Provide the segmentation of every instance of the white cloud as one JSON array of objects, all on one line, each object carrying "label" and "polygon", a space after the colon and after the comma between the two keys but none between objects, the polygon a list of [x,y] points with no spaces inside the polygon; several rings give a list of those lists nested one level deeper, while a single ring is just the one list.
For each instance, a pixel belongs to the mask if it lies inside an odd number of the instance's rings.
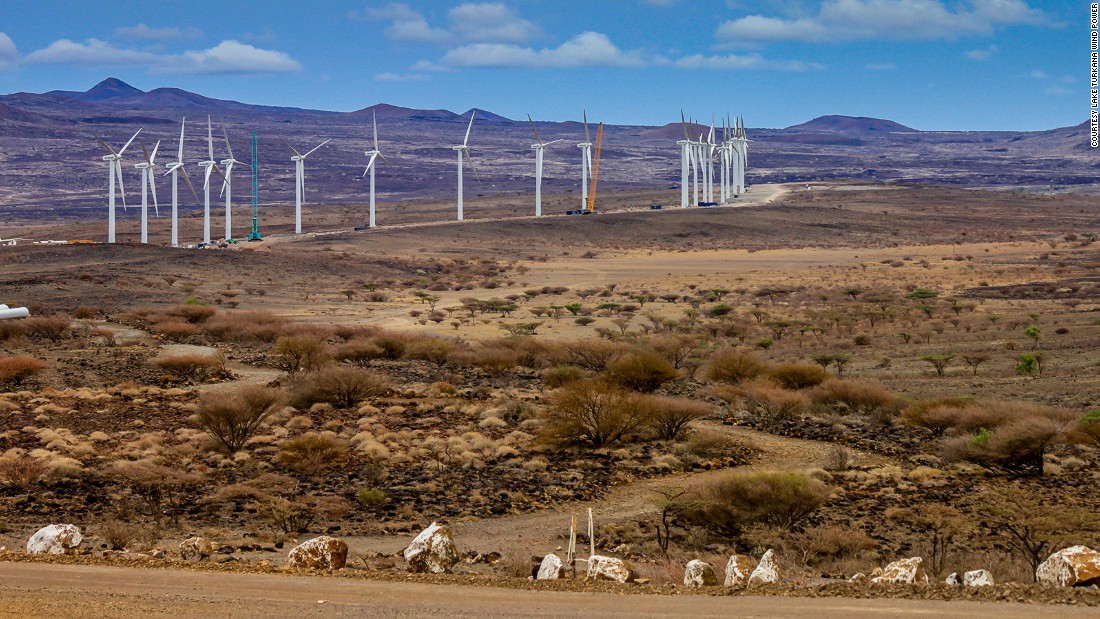
[{"label": "white cloud", "polygon": [[373,78],[377,81],[390,82],[421,82],[430,80],[429,76],[415,73],[403,74],[388,72],[378,74]]},{"label": "white cloud", "polygon": [[531,22],[521,17],[514,11],[501,3],[465,3],[454,8],[447,14],[452,32],[464,41],[523,44],[539,34],[538,28]]},{"label": "white cloud", "polygon": [[1045,79],[1048,77],[1046,73],[1041,70],[1032,70],[1029,75],[1035,79]]},{"label": "white cloud", "polygon": [[1057,96],[1062,96],[1072,94],[1071,90],[1064,88],[1060,86],[1050,86],[1044,89],[1044,93],[1048,95]]},{"label": "white cloud", "polygon": [[4,32],[0,32],[0,70],[14,65],[19,60],[19,54],[15,44],[9,36]]},{"label": "white cloud", "polygon": [[158,68],[158,72],[171,73],[206,74],[277,73],[295,72],[303,70],[301,64],[284,52],[262,49],[233,40],[226,40],[212,48],[198,51],[186,51],[182,55],[167,58]]},{"label": "white cloud", "polygon": [[678,1],[676,0],[640,0],[641,4],[646,5],[660,7],[670,7]]},{"label": "white cloud", "polygon": [[1041,10],[1029,6],[1026,0],[972,0],[949,7],[940,0],[825,0],[817,15],[791,18],[781,18],[752,15],[722,23],[717,30],[717,37],[727,45],[749,44],[782,41],[836,42],[853,40],[892,39],[926,40],[955,39],[967,36],[989,36],[999,27],[1014,25],[1050,25],[1049,21]]},{"label": "white cloud", "polygon": [[144,23],[140,23],[135,26],[129,27],[120,27],[115,30],[115,35],[123,38],[144,40],[163,41],[185,39],[195,39],[202,35],[200,30],[193,28],[162,27],[158,28],[149,26]]},{"label": "white cloud", "polygon": [[31,52],[25,59],[27,63],[48,64],[65,64],[98,66],[103,65],[137,65],[154,64],[161,58],[153,53],[143,51],[123,49],[102,40],[91,38],[80,44],[68,39],[61,39],[53,42],[45,48]]},{"label": "white cloud", "polygon": [[985,48],[970,50],[964,53],[964,56],[972,60],[981,61],[987,60],[1000,51],[996,45],[990,45],[989,47]]},{"label": "white cloud", "polygon": [[781,61],[767,60],[759,54],[753,54],[741,55],[731,54],[727,55],[712,56],[694,55],[680,58],[673,63],[677,68],[692,69],[731,70],[754,70],[765,69],[789,71],[804,71],[812,69],[820,69],[824,66],[814,63],[807,63],[800,61]]},{"label": "white cloud", "polygon": [[893,63],[870,63],[865,66],[866,69],[873,71],[892,71],[897,69],[897,66]]},{"label": "white cloud", "polygon": [[406,4],[398,3],[393,3],[384,7],[368,8],[363,11],[362,16],[368,19],[380,21],[391,21],[390,26],[385,29],[385,36],[392,40],[440,45],[446,45],[452,42],[454,38],[452,34],[444,29],[431,27],[424,16]]},{"label": "white cloud", "polygon": [[439,62],[448,66],[481,67],[575,68],[580,67],[641,67],[647,64],[638,52],[625,52],[613,44],[605,34],[594,32],[585,32],[555,48],[532,49],[515,45],[488,43],[479,43],[464,46],[448,51]]}]

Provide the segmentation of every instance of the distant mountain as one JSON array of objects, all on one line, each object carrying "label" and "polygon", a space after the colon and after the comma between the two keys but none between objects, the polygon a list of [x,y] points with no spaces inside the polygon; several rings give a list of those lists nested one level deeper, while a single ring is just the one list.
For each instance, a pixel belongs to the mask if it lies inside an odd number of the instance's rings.
[{"label": "distant mountain", "polygon": [[838,115],[825,115],[801,124],[788,127],[783,131],[798,132],[819,132],[826,131],[831,132],[860,133],[873,132],[880,133],[915,132],[916,130],[889,120],[865,117],[854,117]]},{"label": "distant mountain", "polygon": [[0,121],[5,121],[26,123],[33,124],[40,124],[49,121],[46,118],[36,113],[23,110],[13,106],[0,102]]},{"label": "distant mountain", "polygon": [[468,119],[471,113],[476,112],[478,119],[492,122],[505,123],[511,123],[516,121],[480,108],[473,108],[460,115],[463,118]]},{"label": "distant mountain", "polygon": [[460,120],[462,116],[447,110],[425,110],[403,107],[380,103],[348,113],[354,117],[360,115],[369,117],[373,111],[378,118],[393,119],[426,120],[442,120],[451,121]]},{"label": "distant mountain", "polygon": [[71,91],[51,91],[44,94],[63,96],[87,102],[98,102],[135,96],[144,92],[116,78],[105,79],[85,92]]}]

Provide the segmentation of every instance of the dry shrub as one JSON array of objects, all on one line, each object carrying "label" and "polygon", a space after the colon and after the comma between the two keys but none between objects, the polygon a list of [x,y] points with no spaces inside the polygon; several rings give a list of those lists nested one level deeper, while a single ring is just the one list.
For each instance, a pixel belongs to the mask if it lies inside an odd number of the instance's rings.
[{"label": "dry shrub", "polygon": [[383,396],[390,391],[390,385],[384,376],[363,368],[340,364],[328,366],[300,377],[293,386],[290,401],[291,405],[301,409],[307,409],[317,403],[326,403],[338,408],[353,408],[367,398]]},{"label": "dry shrub", "polygon": [[174,356],[153,358],[149,363],[166,371],[194,380],[201,380],[218,375],[223,369],[223,360],[217,357],[199,354],[187,354]]},{"label": "dry shrub", "polygon": [[213,317],[218,312],[215,307],[198,303],[188,303],[178,305],[168,311],[167,315],[180,319],[194,325],[202,323]]},{"label": "dry shrub", "polygon": [[370,341],[354,339],[348,342],[335,348],[332,353],[332,357],[337,361],[346,362],[362,367],[368,367],[371,361],[378,359],[384,358],[384,351],[378,346]]},{"label": "dry shrub", "polygon": [[1091,445],[1095,447],[1100,447],[1100,409],[1094,409],[1087,412],[1078,419],[1070,431],[1068,437],[1073,443]]},{"label": "dry shrub", "polygon": [[6,342],[24,336],[25,331],[21,320],[0,320],[0,342]]},{"label": "dry shrub", "polygon": [[622,355],[610,362],[605,373],[608,379],[614,383],[625,388],[640,392],[647,393],[654,391],[666,382],[677,377],[678,373],[669,362],[655,352],[640,350],[635,350]]},{"label": "dry shrub", "polygon": [[563,386],[571,382],[585,378],[586,374],[584,370],[575,366],[567,365],[559,365],[545,370],[542,374],[543,383],[546,388],[553,389]]},{"label": "dry shrub", "polygon": [[738,351],[728,349],[717,352],[710,357],[705,372],[707,380],[734,384],[757,378],[767,372],[768,368],[767,363],[752,355]]},{"label": "dry shrub", "polygon": [[27,356],[0,356],[0,384],[7,382],[18,385],[28,378],[32,376],[46,367],[46,363],[40,360]]},{"label": "dry shrub", "polygon": [[767,383],[753,383],[744,384],[737,388],[738,399],[744,409],[763,418],[767,427],[771,430],[777,430],[785,420],[798,418],[808,410],[810,405],[810,399],[805,394],[786,390]]},{"label": "dry shrub", "polygon": [[1076,416],[1073,411],[1029,403],[1007,402],[983,402],[971,407],[956,409],[956,416],[948,433],[941,443],[940,455],[947,460],[971,462],[992,471],[1022,476],[1041,476],[1043,472],[1044,456],[1052,445],[1064,438]]},{"label": "dry shrub", "polygon": [[553,443],[563,445],[586,444],[596,448],[625,439],[640,426],[643,421],[640,408],[635,405],[635,396],[615,386],[596,380],[580,380],[568,384],[550,394],[543,414],[545,437]]},{"label": "dry shrub", "polygon": [[145,502],[153,516],[158,518],[166,514],[176,519],[187,494],[204,479],[200,476],[145,460],[136,461],[117,461],[105,466],[104,473],[109,477],[129,487],[131,491]]},{"label": "dry shrub", "polygon": [[621,343],[594,339],[592,340],[577,340],[561,344],[554,353],[560,363],[572,365],[595,372],[603,372],[612,361],[628,351],[629,347]]},{"label": "dry shrub", "polygon": [[826,381],[812,390],[809,394],[814,407],[823,412],[840,415],[853,414],[866,416],[880,423],[888,423],[895,418],[901,405],[901,400],[877,383],[834,378]]},{"label": "dry shrub", "polygon": [[318,517],[341,518],[351,509],[350,503],[341,497],[310,494],[301,495],[298,481],[289,476],[275,473],[267,473],[246,482],[223,487],[204,501],[211,504],[244,503],[244,508],[257,512],[277,532],[288,534],[305,532]]},{"label": "dry shrub", "polygon": [[37,483],[47,472],[49,468],[48,460],[24,454],[21,455],[11,455],[0,459],[0,481],[7,485],[22,489],[26,489]]},{"label": "dry shrub", "polygon": [[279,368],[290,373],[315,370],[328,362],[330,358],[322,338],[313,334],[281,335],[272,347],[272,352],[277,358],[276,363]]},{"label": "dry shrub", "polygon": [[213,336],[225,341],[248,342],[274,342],[284,331],[287,325],[286,320],[265,311],[234,311],[219,313],[205,321],[203,325],[204,330]]},{"label": "dry shrub", "polygon": [[175,320],[172,320],[158,323],[149,329],[153,332],[161,335],[168,340],[176,343],[185,342],[200,332],[200,328],[195,325],[188,322]]},{"label": "dry shrub", "polygon": [[124,550],[133,543],[145,537],[145,530],[134,522],[112,519],[104,522],[97,527],[99,535],[108,546],[109,550]]},{"label": "dry shrub", "polygon": [[772,367],[768,373],[769,377],[781,386],[787,389],[797,390],[817,386],[829,378],[828,374],[820,365],[809,363],[784,363]]},{"label": "dry shrub", "polygon": [[711,407],[704,402],[683,398],[662,396],[647,395],[635,398],[635,403],[641,410],[645,425],[652,429],[658,438],[665,440],[679,440],[688,434],[690,422],[707,416],[711,411]]},{"label": "dry shrub", "polygon": [[976,402],[973,398],[965,397],[947,397],[928,400],[924,400],[911,403],[902,413],[902,418],[909,424],[929,429],[937,436],[942,436],[948,429],[957,425],[962,414],[960,410],[975,406]]},{"label": "dry shrub", "polygon": [[818,571],[835,575],[847,575],[867,566],[877,560],[877,542],[863,531],[857,528],[826,525],[807,528],[791,537],[788,545],[799,555],[803,564]]},{"label": "dry shrub", "polygon": [[397,360],[403,357],[409,343],[418,337],[413,335],[407,334],[387,332],[383,332],[371,338],[370,342],[382,350],[383,358],[391,360]]},{"label": "dry shrub", "polygon": [[223,448],[231,452],[240,451],[256,432],[261,424],[282,404],[283,396],[279,390],[257,385],[241,385],[228,392],[209,392],[202,395],[197,402],[197,421],[200,428],[209,435]]},{"label": "dry shrub", "polygon": [[427,337],[414,340],[408,343],[402,357],[409,360],[418,360],[443,365],[448,361],[455,348],[455,343],[444,339]]},{"label": "dry shrub", "polygon": [[34,316],[22,320],[22,327],[25,334],[33,339],[47,339],[55,342],[61,340],[68,334],[72,321],[71,317],[60,313],[47,316]]},{"label": "dry shrub", "polygon": [[758,472],[736,471],[708,481],[697,491],[697,497],[684,508],[684,515],[690,521],[720,536],[737,538],[745,526],[759,524],[790,530],[818,509],[830,496],[830,487],[821,481],[803,473],[783,471],[762,471]]},{"label": "dry shrub", "polygon": [[456,350],[451,356],[451,361],[457,365],[465,367],[475,367],[491,375],[501,375],[512,370],[521,364],[523,353],[504,346],[485,345],[487,343],[481,343],[472,347]]},{"label": "dry shrub", "polygon": [[311,475],[320,473],[332,467],[347,457],[348,453],[348,444],[337,437],[326,434],[308,433],[285,441],[280,446],[280,450],[277,457],[279,462],[300,473]]}]

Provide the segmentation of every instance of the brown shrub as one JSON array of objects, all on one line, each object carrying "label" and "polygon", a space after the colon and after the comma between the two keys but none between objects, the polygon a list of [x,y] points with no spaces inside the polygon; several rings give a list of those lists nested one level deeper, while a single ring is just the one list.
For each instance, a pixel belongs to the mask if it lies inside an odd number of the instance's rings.
[{"label": "brown shrub", "polygon": [[278,457],[279,462],[300,473],[311,475],[320,473],[332,467],[347,457],[348,451],[347,443],[336,437],[324,434],[308,433],[285,441],[280,446]]},{"label": "brown shrub", "polygon": [[164,514],[176,519],[187,493],[203,480],[201,476],[158,464],[147,460],[136,461],[116,461],[105,467],[104,472],[107,476],[129,487],[131,491],[145,502],[154,517],[159,518]]},{"label": "brown shrub", "polygon": [[625,388],[645,393],[654,391],[666,382],[677,377],[678,373],[669,362],[655,352],[640,350],[635,350],[620,356],[609,363],[605,374],[610,381]]},{"label": "brown shrub", "polygon": [[195,380],[201,380],[218,374],[223,367],[223,360],[217,357],[199,354],[187,354],[174,356],[153,358],[149,363],[155,366],[178,375]]},{"label": "brown shrub", "polygon": [[475,367],[493,375],[501,375],[512,370],[521,364],[522,353],[505,346],[487,346],[483,343],[471,347],[458,349],[452,353],[451,360],[454,364],[464,367]]},{"label": "brown shrub", "polygon": [[797,390],[817,386],[829,378],[828,374],[820,365],[809,363],[784,363],[772,367],[768,372],[769,377],[781,386],[787,389]]},{"label": "brown shrub", "polygon": [[738,537],[745,526],[759,524],[790,530],[818,509],[830,496],[830,488],[819,480],[805,474],[786,471],[762,471],[758,472],[736,471],[708,481],[699,490],[695,499],[683,511],[689,521],[724,537]]},{"label": "brown shrub", "polygon": [[33,339],[46,339],[57,342],[68,334],[72,321],[71,317],[59,313],[48,316],[33,316],[22,320],[22,327],[25,334]]},{"label": "brown shrub", "polygon": [[871,382],[834,378],[826,381],[811,391],[810,396],[814,407],[822,411],[840,415],[851,414],[866,416],[880,423],[888,423],[895,418],[901,405],[900,399],[878,384]]},{"label": "brown shrub", "polygon": [[27,455],[18,455],[0,458],[0,480],[6,484],[21,489],[26,489],[32,486],[42,478],[49,468],[47,460]]},{"label": "brown shrub", "polygon": [[405,334],[385,332],[372,337],[370,341],[382,350],[383,358],[391,360],[397,360],[403,357],[409,342],[416,337]]},{"label": "brown shrub", "polygon": [[0,342],[6,342],[24,336],[25,330],[21,320],[0,320]]},{"label": "brown shrub", "polygon": [[171,320],[158,323],[149,329],[153,332],[161,335],[166,339],[173,342],[185,342],[200,332],[200,328],[188,322],[175,320]]},{"label": "brown shrub", "polygon": [[298,335],[283,335],[278,338],[272,348],[272,352],[277,358],[276,362],[279,368],[290,373],[315,370],[329,361],[330,357],[322,340],[319,336],[311,334],[300,334]]},{"label": "brown shrub", "polygon": [[299,378],[292,388],[290,403],[297,408],[304,409],[318,403],[327,403],[339,408],[352,408],[367,398],[382,396],[390,391],[390,385],[384,376],[366,369],[345,365],[332,365],[315,371]]},{"label": "brown shrub", "polygon": [[973,407],[959,410],[952,431],[941,443],[940,454],[945,460],[970,462],[993,471],[1022,476],[1041,476],[1043,472],[1044,456],[1050,447],[1064,437],[1076,415],[1071,411],[1029,403],[984,403]]},{"label": "brown shrub", "polygon": [[267,473],[246,482],[223,487],[204,501],[213,504],[244,502],[246,509],[257,512],[269,524],[274,531],[289,534],[305,532],[318,517],[341,518],[351,509],[350,503],[341,497],[310,494],[301,495],[299,482],[290,476],[276,473]]},{"label": "brown shrub", "polygon": [[368,367],[373,360],[384,358],[384,351],[378,346],[372,342],[364,340],[352,340],[335,348],[331,356],[338,361],[348,362],[361,367]]},{"label": "brown shrub", "polygon": [[0,384],[7,382],[17,385],[21,384],[24,380],[32,376],[46,367],[46,363],[40,360],[27,356],[0,356]]},{"label": "brown shrub", "polygon": [[273,342],[282,334],[287,326],[286,320],[265,311],[234,311],[219,313],[203,322],[203,329],[214,337],[225,341],[248,342]]},{"label": "brown shrub", "polygon": [[553,389],[563,386],[571,382],[585,378],[585,373],[582,369],[575,366],[567,365],[561,365],[545,369],[542,374],[543,383],[546,388]]},{"label": "brown shrub", "polygon": [[730,383],[736,383],[757,378],[768,370],[767,363],[752,355],[734,350],[727,349],[717,352],[710,357],[705,371],[705,377],[711,381]]},{"label": "brown shrub", "polygon": [[703,402],[684,398],[662,396],[646,395],[635,399],[636,406],[640,408],[644,424],[653,430],[657,437],[664,440],[680,440],[688,433],[690,423],[697,419],[703,418],[711,412],[711,407]]},{"label": "brown shrub", "polygon": [[181,319],[191,324],[199,324],[204,322],[211,318],[217,313],[217,309],[212,306],[195,303],[177,305],[166,313],[170,316]]},{"label": "brown shrub", "polygon": [[425,337],[410,341],[404,351],[403,358],[411,360],[418,360],[443,365],[447,362],[455,348],[455,344],[450,341],[438,338]]},{"label": "brown shrub", "polygon": [[204,393],[197,402],[197,421],[200,428],[209,435],[222,447],[230,452],[235,452],[242,449],[264,421],[282,404],[283,395],[279,390],[257,385],[241,385],[228,392]]},{"label": "brown shrub", "polygon": [[802,393],[789,391],[764,383],[747,383],[736,389],[743,409],[762,417],[770,430],[777,430],[783,421],[800,417],[809,409],[810,399]]},{"label": "brown shrub", "polygon": [[545,425],[545,437],[554,443],[563,445],[582,444],[599,447],[624,439],[638,428],[643,421],[640,408],[635,405],[635,397],[622,389],[600,381],[580,380],[569,383],[549,395],[543,414]]},{"label": "brown shrub", "polygon": [[902,418],[909,424],[929,429],[937,436],[942,436],[947,430],[956,426],[965,415],[960,409],[965,409],[973,407],[977,404],[973,398],[963,397],[949,397],[919,401],[910,404],[902,413]]},{"label": "brown shrub", "polygon": [[577,340],[561,344],[556,351],[559,363],[573,365],[595,372],[601,372],[605,370],[610,362],[629,350],[629,347],[623,344],[604,340]]}]

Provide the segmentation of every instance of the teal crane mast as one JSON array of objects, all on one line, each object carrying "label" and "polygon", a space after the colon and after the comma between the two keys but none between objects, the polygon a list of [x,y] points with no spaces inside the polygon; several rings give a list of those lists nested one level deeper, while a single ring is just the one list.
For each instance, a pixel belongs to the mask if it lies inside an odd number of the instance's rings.
[{"label": "teal crane mast", "polygon": [[252,180],[252,228],[248,240],[252,241],[263,240],[259,230],[258,221],[259,214],[258,193],[258,154],[256,132],[252,131],[252,138],[251,152],[252,156],[251,164]]}]

